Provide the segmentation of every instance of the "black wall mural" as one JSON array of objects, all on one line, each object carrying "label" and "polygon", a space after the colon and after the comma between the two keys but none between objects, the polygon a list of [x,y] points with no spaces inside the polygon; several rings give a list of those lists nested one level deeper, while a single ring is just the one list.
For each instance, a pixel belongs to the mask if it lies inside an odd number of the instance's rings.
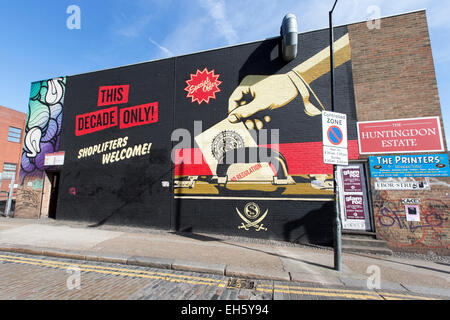
[{"label": "black wall mural", "polygon": [[173,90],[174,60],[167,60],[69,77],[65,107],[66,112],[63,123],[64,130],[61,149],[66,151],[66,161],[61,173],[61,183],[56,218],[89,221],[94,225],[106,223],[151,226],[162,228],[168,228],[170,224],[171,200],[170,188],[164,187],[161,182],[171,180],[170,139],[173,123]]},{"label": "black wall mural", "polygon": [[[322,159],[321,111],[330,109],[328,32],[324,30],[299,35],[299,56],[287,65],[280,56],[279,38],[153,62],[70,77],[67,80],[61,149],[66,152],[66,162],[62,169],[57,218],[88,221],[95,225],[106,223],[144,226],[191,232],[204,232],[330,245],[332,241],[333,201],[332,166],[324,165]],[[357,158],[356,112],[354,99],[349,38],[346,27],[336,28],[336,52],[337,112],[345,112],[348,117],[350,158]]]}]

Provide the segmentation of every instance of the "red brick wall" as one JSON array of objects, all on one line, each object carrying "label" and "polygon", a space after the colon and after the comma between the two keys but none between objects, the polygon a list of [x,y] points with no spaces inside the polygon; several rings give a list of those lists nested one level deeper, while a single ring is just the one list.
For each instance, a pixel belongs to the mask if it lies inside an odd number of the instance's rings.
[{"label": "red brick wall", "polygon": [[[443,127],[442,117],[428,28],[425,10],[412,13],[381,19],[381,28],[370,30],[365,23],[354,24],[349,26],[355,94],[358,121],[366,121],[439,116]],[[444,253],[450,253],[450,223],[449,219],[450,205],[450,178],[428,178],[432,190],[426,191],[375,191],[373,182],[377,180],[372,178],[372,194],[377,236],[388,241],[392,249],[425,252],[429,250]],[[400,201],[405,198],[414,198],[421,199],[421,222],[407,222],[404,205]],[[414,178],[418,181],[424,178]],[[367,159],[367,155],[360,158]]]},{"label": "red brick wall", "polygon": [[[4,163],[12,163],[17,164],[16,179],[17,184],[19,174],[20,162],[21,154],[22,150],[25,127],[27,118],[27,114],[23,113],[0,106],[0,172],[2,172]],[[9,142],[8,139],[8,132],[10,126],[21,129],[22,131],[22,136],[19,143]],[[9,191],[9,181],[3,181],[0,187],[0,191]]]}]

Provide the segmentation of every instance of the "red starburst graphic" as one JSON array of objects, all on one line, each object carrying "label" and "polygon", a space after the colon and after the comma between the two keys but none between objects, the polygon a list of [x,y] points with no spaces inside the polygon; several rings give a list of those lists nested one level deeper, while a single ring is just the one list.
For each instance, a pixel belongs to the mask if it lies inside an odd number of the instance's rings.
[{"label": "red starburst graphic", "polygon": [[195,75],[191,74],[191,79],[186,81],[187,85],[185,89],[188,93],[187,97],[192,99],[191,103],[192,102],[197,101],[199,105],[203,102],[209,103],[211,98],[216,99],[216,93],[220,92],[219,86],[222,82],[218,80],[220,75],[215,75],[215,69],[210,72],[206,68],[202,71],[197,70]]}]

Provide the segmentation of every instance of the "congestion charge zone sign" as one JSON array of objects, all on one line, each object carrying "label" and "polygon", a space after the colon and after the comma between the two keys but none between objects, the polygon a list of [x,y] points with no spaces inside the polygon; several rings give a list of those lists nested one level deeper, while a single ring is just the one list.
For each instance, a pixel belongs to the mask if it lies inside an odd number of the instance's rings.
[{"label": "congestion charge zone sign", "polygon": [[324,163],[339,165],[348,165],[348,152],[347,123],[347,119],[346,114],[323,111],[322,114],[323,143]]}]

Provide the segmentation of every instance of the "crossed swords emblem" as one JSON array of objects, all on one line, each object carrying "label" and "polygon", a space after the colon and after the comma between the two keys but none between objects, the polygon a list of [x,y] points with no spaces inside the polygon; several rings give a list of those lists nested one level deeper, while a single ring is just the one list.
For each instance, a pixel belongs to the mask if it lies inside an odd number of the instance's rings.
[{"label": "crossed swords emblem", "polygon": [[240,229],[244,229],[247,231],[249,231],[251,227],[254,227],[258,232],[262,230],[267,231],[267,228],[264,227],[264,224],[259,224],[265,219],[266,215],[267,217],[268,211],[267,209],[264,214],[257,220],[256,220],[253,222],[248,219],[236,208],[236,210],[238,214],[244,222],[237,228]]}]

